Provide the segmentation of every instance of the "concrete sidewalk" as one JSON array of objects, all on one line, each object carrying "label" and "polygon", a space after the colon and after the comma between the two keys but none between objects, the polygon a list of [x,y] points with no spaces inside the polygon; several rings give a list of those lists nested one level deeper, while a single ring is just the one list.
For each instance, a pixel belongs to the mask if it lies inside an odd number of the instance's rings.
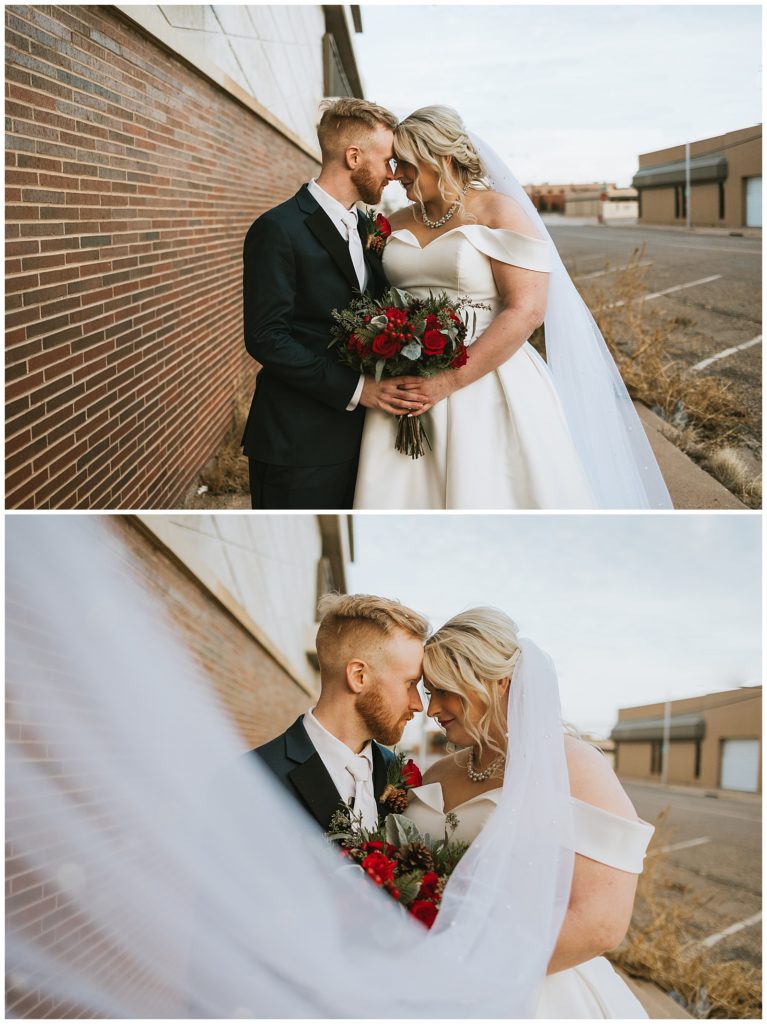
[{"label": "concrete sidewalk", "polygon": [[621,782],[633,786],[639,786],[658,791],[662,790],[666,792],[702,798],[718,798],[737,802],[761,804],[763,794],[713,788],[706,788],[681,784],[666,784],[665,786],[660,783],[646,779],[637,779],[621,776]]},{"label": "concrete sidewalk", "polygon": [[721,484],[702,469],[662,434],[663,421],[648,408],[639,402],[635,402],[635,407],[645,428],[649,440],[670,493],[675,509],[746,509],[745,505]]},{"label": "concrete sidewalk", "polygon": [[692,1014],[677,1003],[654,983],[648,980],[632,978],[619,968],[615,968],[617,972],[623,979],[642,1004],[650,1019],[670,1019],[693,1018]]}]

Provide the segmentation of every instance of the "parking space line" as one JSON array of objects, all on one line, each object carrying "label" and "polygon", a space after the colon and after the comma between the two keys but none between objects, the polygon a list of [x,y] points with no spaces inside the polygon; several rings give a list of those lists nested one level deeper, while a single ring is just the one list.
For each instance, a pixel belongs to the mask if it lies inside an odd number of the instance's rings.
[{"label": "parking space line", "polygon": [[656,852],[660,853],[667,853],[704,844],[711,841],[711,837],[701,837],[690,840],[684,841],[666,846],[661,848]]},{"label": "parking space line", "polygon": [[629,269],[630,267],[634,266],[638,268],[645,268],[653,265],[653,261],[648,260],[635,264],[628,264],[585,274],[576,276],[572,279],[575,281],[580,281],[592,279],[612,273]]},{"label": "parking space line", "polygon": [[731,347],[724,350],[695,364],[689,368],[692,371],[699,371],[719,360],[749,348],[761,342],[762,336],[761,334],[737,346]]},{"label": "parking space line", "polygon": [[738,922],[719,932],[704,939],[699,945],[706,948],[710,948],[718,942],[725,938],[757,923],[762,919],[762,911],[742,921]]},{"label": "parking space line", "polygon": [[[677,285],[654,293],[650,293],[634,301],[641,302],[649,301],[658,297],[689,288],[712,282],[721,278],[722,274],[717,274],[681,285]],[[623,300],[614,303],[608,304],[606,308],[610,309],[624,306],[627,303]]]}]

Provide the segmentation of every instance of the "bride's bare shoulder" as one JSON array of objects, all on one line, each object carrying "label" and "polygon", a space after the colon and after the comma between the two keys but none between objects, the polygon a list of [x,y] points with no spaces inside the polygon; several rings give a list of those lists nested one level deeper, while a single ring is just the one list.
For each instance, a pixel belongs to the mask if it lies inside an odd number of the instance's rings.
[{"label": "bride's bare shoulder", "polygon": [[477,192],[472,207],[472,212],[483,225],[492,228],[500,228],[517,232],[532,237],[539,237],[529,217],[525,212],[519,202],[507,195],[489,189]]},{"label": "bride's bare shoulder", "polygon": [[632,803],[604,754],[591,744],[573,736],[565,735],[565,749],[571,794],[575,798],[626,818],[636,819],[637,815]]},{"label": "bride's bare shoulder", "polygon": [[455,760],[457,754],[450,754],[441,758],[429,767],[423,775],[424,783],[442,782],[454,773],[456,765]]},{"label": "bride's bare shoulder", "polygon": [[413,204],[396,211],[386,218],[393,230],[409,227],[414,221],[413,211],[415,206]]}]

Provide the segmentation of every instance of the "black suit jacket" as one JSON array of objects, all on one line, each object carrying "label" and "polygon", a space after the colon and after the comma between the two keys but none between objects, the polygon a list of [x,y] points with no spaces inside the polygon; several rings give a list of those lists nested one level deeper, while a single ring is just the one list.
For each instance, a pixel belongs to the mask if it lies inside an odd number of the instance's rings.
[{"label": "black suit jacket", "polygon": [[[344,309],[360,289],[346,241],[304,185],[294,197],[262,215],[252,224],[245,238],[243,288],[245,342],[248,352],[262,364],[242,441],[245,454],[267,464],[286,466],[324,466],[349,461],[358,456],[365,409],[346,411],[360,376],[349,367],[341,365],[329,347],[332,309]],[[358,213],[358,224],[368,271],[368,292],[377,298],[388,286],[379,257],[366,249],[367,220]]]},{"label": "black suit jacket", "polygon": [[[330,819],[342,800],[319,754],[313,745],[304,727],[302,714],[286,732],[249,753],[261,759],[294,796],[317,821],[325,832],[328,828]],[[373,784],[375,799],[379,802],[387,782],[387,765],[396,759],[392,752],[374,741],[372,745],[373,761]],[[385,809],[379,804],[379,813],[385,813]]]}]

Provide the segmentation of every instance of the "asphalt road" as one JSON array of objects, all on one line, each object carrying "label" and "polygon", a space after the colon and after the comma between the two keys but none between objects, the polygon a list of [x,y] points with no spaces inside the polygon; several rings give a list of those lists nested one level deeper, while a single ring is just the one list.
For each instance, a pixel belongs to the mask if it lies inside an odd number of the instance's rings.
[{"label": "asphalt road", "polygon": [[[571,275],[588,288],[592,282],[605,289],[638,248],[645,246],[642,260],[650,264],[643,269],[647,294],[717,276],[716,280],[688,287],[651,300],[652,311],[675,322],[669,354],[689,367],[726,349],[748,342],[761,334],[761,238],[690,234],[678,229],[649,229],[634,227],[606,227],[593,224],[569,225],[562,221],[551,221],[547,225]],[[729,381],[754,421],[753,430],[744,442],[753,455],[760,456],[761,410],[761,342],[717,361],[702,371]],[[609,273],[594,276],[607,268]]]},{"label": "asphalt road", "polygon": [[[717,935],[730,926],[745,921],[761,911],[761,802],[756,798],[712,798],[669,791],[657,785],[623,783],[641,817],[655,824],[661,811],[668,806],[669,813],[661,838],[663,846],[673,846],[697,840],[706,841],[670,850],[662,855],[669,881],[668,898],[678,898],[693,903],[695,909],[690,929],[690,938],[699,941]],[[717,960],[741,959],[761,965],[761,920],[717,941],[710,950]]]}]

